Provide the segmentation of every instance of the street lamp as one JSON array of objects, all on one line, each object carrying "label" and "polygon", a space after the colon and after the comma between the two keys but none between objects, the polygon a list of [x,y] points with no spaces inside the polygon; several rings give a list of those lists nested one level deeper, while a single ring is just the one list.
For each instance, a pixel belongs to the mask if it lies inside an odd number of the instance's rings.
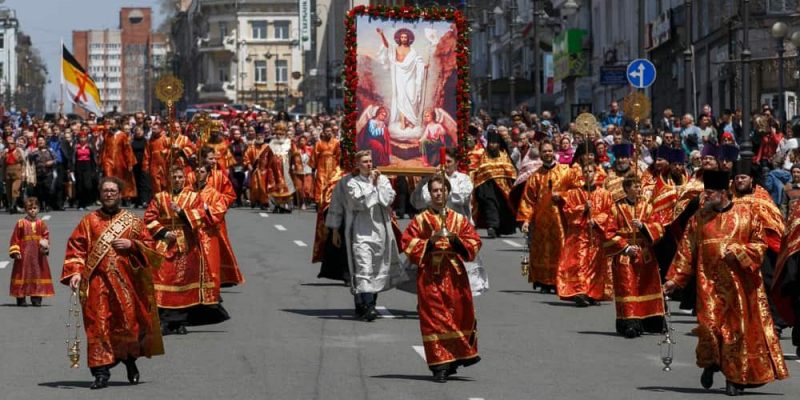
[{"label": "street lamp", "polygon": [[[482,20],[486,38],[487,56],[487,86],[486,111],[491,115],[493,68],[492,56],[491,52],[493,40],[493,31],[495,24],[494,16],[497,15],[499,7],[491,12],[487,9],[482,10]],[[499,10],[501,15],[502,11],[503,10]]]},{"label": "street lamp", "polygon": [[576,0],[567,0],[561,7],[561,15],[565,17],[568,17],[573,15],[576,14],[580,7]]},{"label": "street lamp", "polygon": [[692,82],[691,64],[692,60],[692,51],[690,47],[688,47],[683,51],[684,61],[684,69],[685,73],[684,76],[685,80],[684,84],[685,88],[685,100],[684,111],[690,113],[694,114],[693,99],[694,93]]},{"label": "street lamp", "polygon": [[[797,66],[799,70],[800,68],[800,31],[795,31],[790,37],[790,39],[792,43],[795,47],[797,56],[798,56],[797,62]],[[798,90],[798,93],[800,93],[800,90]]]},{"label": "street lamp", "polygon": [[771,28],[770,34],[776,41],[776,50],[778,54],[779,66],[778,65],[779,88],[779,106],[779,114],[778,119],[781,126],[783,125],[786,110],[785,109],[784,82],[784,54],[785,50],[784,43],[784,39],[788,33],[788,25],[780,21],[774,23]]}]

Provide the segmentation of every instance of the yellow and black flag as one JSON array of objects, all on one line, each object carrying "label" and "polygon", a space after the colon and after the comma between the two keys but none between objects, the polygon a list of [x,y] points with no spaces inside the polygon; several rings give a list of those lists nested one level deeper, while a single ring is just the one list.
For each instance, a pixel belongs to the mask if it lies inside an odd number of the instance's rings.
[{"label": "yellow and black flag", "polygon": [[68,50],[62,44],[62,82],[72,103],[82,108],[99,116],[102,115],[102,105],[99,91],[94,81]]}]

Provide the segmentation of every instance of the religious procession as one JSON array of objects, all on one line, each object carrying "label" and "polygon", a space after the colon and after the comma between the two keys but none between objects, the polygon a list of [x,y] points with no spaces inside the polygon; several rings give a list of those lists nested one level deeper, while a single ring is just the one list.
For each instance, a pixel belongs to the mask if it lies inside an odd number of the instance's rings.
[{"label": "religious procession", "polygon": [[[671,105],[655,111],[663,94],[652,89],[658,67],[643,57],[630,63],[627,86],[606,105],[586,104],[570,108],[476,100],[470,93],[470,8],[355,5],[345,9],[341,107],[300,113],[264,108],[255,100],[221,110],[187,107],[191,78],[177,70],[156,79],[150,89],[160,111],[107,109],[91,61],[76,48],[60,47],[62,103],[53,115],[4,108],[0,122],[0,203],[10,262],[0,263],[0,277],[9,279],[11,302],[0,313],[16,336],[48,321],[37,338],[66,353],[70,369],[88,367],[92,380],[39,382],[39,389],[89,388],[142,396],[166,395],[175,385],[198,398],[228,392],[230,381],[245,389],[230,398],[322,398],[319,387],[340,379],[378,380],[341,391],[344,398],[386,388],[389,398],[449,397],[483,389],[485,398],[519,398],[530,389],[501,389],[515,380],[501,368],[517,369],[554,356],[552,340],[612,349],[596,357],[619,367],[659,371],[657,386],[618,380],[605,396],[691,395],[714,392],[731,396],[789,393],[800,356],[800,119],[786,116],[789,105],[750,101],[715,114],[711,102],[677,117]],[[409,366],[425,375],[377,374],[362,366],[366,359],[403,370]],[[408,342],[424,363],[408,364],[390,348]],[[593,360],[567,354],[563,367],[572,371]],[[433,388],[409,390],[408,380],[431,381]],[[570,399],[562,381],[547,396]],[[112,380],[112,370],[122,363],[126,384]],[[319,379],[313,394],[297,380]],[[283,392],[270,386],[273,379],[287,386]],[[52,331],[66,328],[67,340]]]}]

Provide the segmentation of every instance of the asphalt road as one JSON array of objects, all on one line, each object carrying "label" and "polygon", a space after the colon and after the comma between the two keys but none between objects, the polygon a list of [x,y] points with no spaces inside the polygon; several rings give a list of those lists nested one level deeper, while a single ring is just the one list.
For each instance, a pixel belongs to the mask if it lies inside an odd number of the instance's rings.
[{"label": "asphalt road", "polygon": [[[687,399],[723,397],[724,380],[719,374],[713,391],[702,390],[699,383],[700,370],[694,364],[695,337],[688,335],[696,321],[689,315],[674,316],[677,344],[673,372],[661,372],[657,334],[629,340],[614,334],[614,306],[608,303],[579,310],[551,295],[534,293],[519,272],[522,237],[486,240],[481,254],[488,270],[492,290],[476,299],[481,363],[460,371],[456,378],[445,384],[434,383],[420,354],[421,344],[414,295],[395,291],[381,295],[377,305],[387,307],[384,318],[368,323],[352,319],[352,297],[341,283],[317,279],[318,266],[309,264],[313,232],[314,212],[296,212],[290,215],[265,214],[249,209],[235,209],[228,216],[229,231],[247,282],[242,286],[223,290],[224,303],[233,318],[222,324],[191,329],[189,335],[165,337],[166,355],[138,361],[143,380],[139,386],[128,386],[122,365],[112,370],[111,388],[90,392],[91,375],[85,365],[85,343],[80,370],[68,368],[65,323],[69,290],[58,284],[55,298],[45,299],[43,308],[17,308],[10,296],[0,300],[0,400],[33,399],[302,399],[450,399],[454,400],[483,399]],[[51,271],[55,280],[60,274],[66,239],[82,215],[76,211],[48,213],[51,236]],[[762,395],[792,398],[800,392],[800,362],[793,356],[786,359],[793,377],[751,391]],[[0,281],[6,291],[12,268],[5,250],[0,257]],[[18,216],[0,215],[0,240],[6,240]],[[795,354],[788,337],[782,341],[786,354]]]}]

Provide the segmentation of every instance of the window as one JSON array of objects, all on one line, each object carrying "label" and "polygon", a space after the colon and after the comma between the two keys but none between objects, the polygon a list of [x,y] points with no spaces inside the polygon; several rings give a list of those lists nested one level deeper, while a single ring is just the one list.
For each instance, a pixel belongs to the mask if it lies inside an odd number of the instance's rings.
[{"label": "window", "polygon": [[276,60],[276,82],[281,83],[288,83],[288,60]]},{"label": "window", "polygon": [[230,79],[229,78],[228,72],[229,74],[228,68],[222,67],[221,66],[218,70],[218,74],[219,82],[222,83],[226,82]]},{"label": "window", "polygon": [[220,40],[223,41],[228,34],[228,29],[227,22],[221,21],[220,23],[219,21]]},{"label": "window", "polygon": [[274,39],[289,39],[289,31],[290,21],[276,21],[274,24]]},{"label": "window", "polygon": [[267,21],[251,21],[252,35],[252,39],[267,39]]},{"label": "window", "polygon": [[797,5],[797,0],[767,0],[767,13],[772,14],[779,14],[792,13],[796,11]]},{"label": "window", "polygon": [[4,49],[5,47],[4,42],[5,42],[4,38],[5,39],[4,33],[0,33],[0,49]]},{"label": "window", "polygon": [[267,62],[258,60],[254,62],[254,78],[256,83],[266,83],[267,79]]},{"label": "window", "polygon": [[1,61],[0,63],[0,78],[6,79],[5,78],[4,72],[5,73],[4,69],[4,65]]}]

